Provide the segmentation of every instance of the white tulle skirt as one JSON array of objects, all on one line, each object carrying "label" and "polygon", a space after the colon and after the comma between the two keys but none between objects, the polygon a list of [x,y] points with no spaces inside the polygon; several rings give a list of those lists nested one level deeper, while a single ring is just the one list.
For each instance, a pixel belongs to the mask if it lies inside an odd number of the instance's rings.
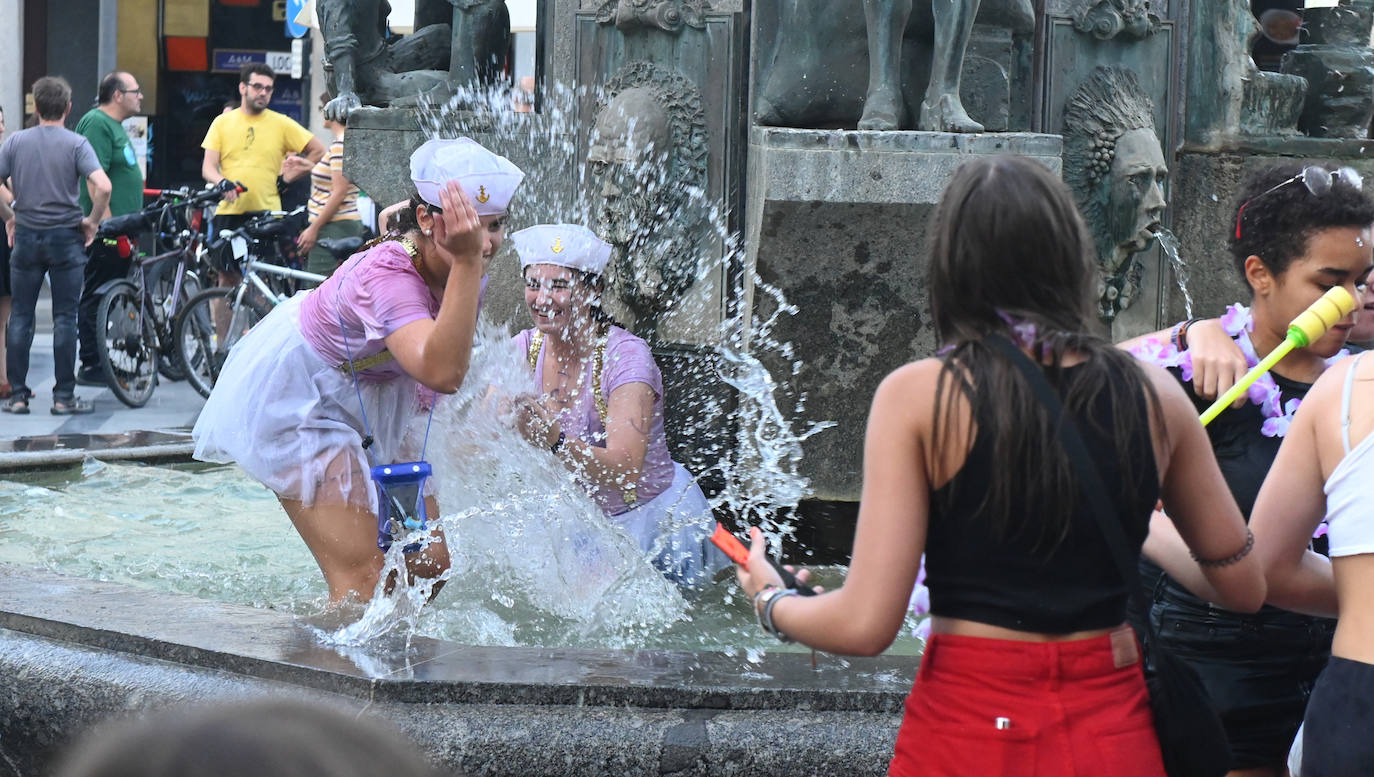
[{"label": "white tulle skirt", "polygon": [[709,541],[715,521],[706,497],[688,471],[680,464],[674,462],[674,479],[670,487],[653,499],[628,511],[610,517],[632,536],[663,575],[681,587],[698,587],[710,581],[716,571],[730,564],[730,560]]},{"label": "white tulle skirt", "polygon": [[[420,411],[416,381],[406,376],[382,382],[359,381],[358,386],[335,365],[326,363],[305,341],[299,327],[299,310],[304,292],[279,305],[232,348],[220,376],[193,429],[196,460],[237,464],[279,496],[297,500],[308,506],[317,503],[346,503],[376,511],[376,496],[369,473],[371,465],[413,460],[421,453],[407,433]],[[365,454],[363,407],[374,442]]]}]

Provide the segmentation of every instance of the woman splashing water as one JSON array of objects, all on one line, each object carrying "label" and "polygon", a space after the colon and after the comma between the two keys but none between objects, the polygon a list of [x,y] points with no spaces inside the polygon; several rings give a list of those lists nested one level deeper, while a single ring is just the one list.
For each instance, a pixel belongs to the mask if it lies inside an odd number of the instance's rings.
[{"label": "woman splashing water", "polygon": [[521,433],[531,444],[551,450],[591,491],[599,507],[637,541],[657,569],[681,587],[699,587],[729,561],[706,540],[714,523],[708,503],[690,474],[669,456],[664,430],[663,380],[646,342],[612,321],[599,302],[604,289],[603,272],[613,249],[582,225],[533,226],[512,235],[525,275],[525,299],[535,326],[519,333],[514,340],[531,367],[535,394],[520,399],[517,418]]},{"label": "woman splashing water", "polygon": [[[411,176],[417,190],[392,233],[372,247],[350,258],[324,284],[279,306],[234,347],[194,429],[197,460],[235,463],[274,491],[323,571],[332,603],[354,596],[367,601],[377,588],[384,558],[378,547],[377,497],[368,474],[371,465],[416,459],[421,452],[406,443],[407,426],[421,413],[417,383],[437,393],[454,393],[463,382],[469,364],[485,262],[502,242],[506,207],[524,175],[515,165],[468,139],[427,141],[411,158]],[[430,578],[442,575],[451,561],[441,533],[436,530],[424,549],[406,557],[409,574]],[[427,514],[439,515],[432,499]]]},{"label": "woman splashing water", "polygon": [[[1135,637],[1125,622],[1133,569],[1159,496],[1226,607],[1254,611],[1264,600],[1265,585],[1237,506],[1222,494],[1225,485],[1191,403],[1165,370],[1139,364],[1093,332],[1095,277],[1090,238],[1065,186],[1041,165],[1021,157],[1001,156],[970,162],[956,172],[935,211],[929,271],[932,312],[943,355],[905,365],[886,377],[874,397],[865,440],[862,500],[850,571],[843,588],[807,599],[786,588],[768,561],[757,528],[748,565],[738,573],[766,628],[778,636],[835,653],[871,655],[885,650],[900,629],[923,551],[926,557],[933,632],[906,708],[890,775],[1003,775],[1013,764],[1029,773],[1164,776]],[[1050,399],[1085,451],[1072,456],[1061,442]],[[1106,515],[1092,509],[1094,501],[1111,507]]]}]

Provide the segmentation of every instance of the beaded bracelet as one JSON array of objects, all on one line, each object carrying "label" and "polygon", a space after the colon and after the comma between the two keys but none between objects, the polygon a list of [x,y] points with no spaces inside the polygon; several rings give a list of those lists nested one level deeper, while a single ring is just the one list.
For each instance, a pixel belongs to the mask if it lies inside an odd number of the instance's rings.
[{"label": "beaded bracelet", "polygon": [[1228,566],[1239,562],[1252,551],[1254,544],[1254,536],[1251,530],[1247,526],[1246,533],[1246,542],[1242,549],[1233,555],[1219,559],[1203,559],[1190,549],[1190,555],[1199,566],[1215,568]]}]

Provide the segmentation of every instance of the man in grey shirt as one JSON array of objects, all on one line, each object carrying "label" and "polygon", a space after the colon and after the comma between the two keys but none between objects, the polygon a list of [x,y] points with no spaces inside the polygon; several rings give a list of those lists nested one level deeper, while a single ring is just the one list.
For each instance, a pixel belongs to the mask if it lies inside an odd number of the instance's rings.
[{"label": "man in grey shirt", "polygon": [[[111,185],[87,139],[63,127],[71,106],[71,87],[61,77],[43,77],[31,87],[40,125],[11,135],[0,147],[0,184],[7,184],[15,199],[12,208],[0,200],[0,215],[13,246],[10,263],[12,308],[6,336],[8,377],[12,385],[12,395],[0,409],[10,413],[27,414],[33,392],[27,383],[30,351],[35,329],[35,308],[45,273],[48,277],[52,294],[55,384],[51,413],[58,415],[91,412],[91,404],[74,396],[77,337],[77,313],[86,261],[85,246],[92,242],[111,193]],[[92,216],[83,218],[78,189],[81,180],[86,179],[93,202]]]}]

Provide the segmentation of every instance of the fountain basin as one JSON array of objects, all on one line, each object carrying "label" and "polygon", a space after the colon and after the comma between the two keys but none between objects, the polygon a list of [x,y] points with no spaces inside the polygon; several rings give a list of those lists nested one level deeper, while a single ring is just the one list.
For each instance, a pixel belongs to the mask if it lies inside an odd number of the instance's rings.
[{"label": "fountain basin", "polygon": [[205,702],[266,694],[294,696],[386,717],[414,739],[429,758],[452,772],[489,775],[659,775],[843,773],[884,775],[917,661],[913,658],[843,659],[821,655],[814,670],[808,654],[773,654],[756,661],[712,652],[472,647],[418,636],[407,649],[374,652],[324,647],[298,619],[283,613],[0,565],[0,761],[20,774],[46,773],[67,742],[101,718],[188,701]]}]

